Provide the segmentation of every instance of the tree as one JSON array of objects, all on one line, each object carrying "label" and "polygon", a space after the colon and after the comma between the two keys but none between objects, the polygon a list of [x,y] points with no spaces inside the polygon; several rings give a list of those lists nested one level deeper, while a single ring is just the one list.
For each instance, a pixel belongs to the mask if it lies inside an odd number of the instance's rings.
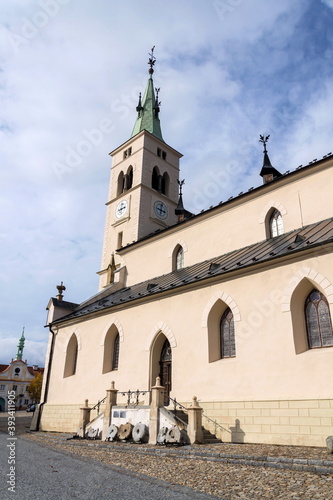
[{"label": "tree", "polygon": [[43,380],[43,374],[39,372],[32,381],[28,387],[27,390],[31,398],[34,402],[39,402],[41,397],[42,384]]}]

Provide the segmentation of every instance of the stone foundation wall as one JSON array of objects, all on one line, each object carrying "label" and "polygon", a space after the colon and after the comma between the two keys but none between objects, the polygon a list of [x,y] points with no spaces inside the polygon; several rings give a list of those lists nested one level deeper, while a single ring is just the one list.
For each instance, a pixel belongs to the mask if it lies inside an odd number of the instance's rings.
[{"label": "stone foundation wall", "polygon": [[[204,411],[204,415],[217,421],[218,427],[204,418],[202,420],[203,426],[225,442],[246,443],[255,443],[326,447],[326,437],[333,434],[333,400],[281,400],[277,401],[250,401],[198,402]],[[74,433],[77,431],[80,418],[80,408],[84,405],[56,405],[46,404],[43,408],[40,431],[67,432]],[[94,411],[91,414],[91,420],[96,416],[98,412]],[[189,406],[189,402],[183,402],[184,406]],[[105,406],[101,407],[102,412]]]},{"label": "stone foundation wall", "polygon": [[[45,404],[43,407],[39,431],[47,431],[76,433],[80,420],[80,409],[85,405],[59,405]],[[97,416],[97,411],[95,410],[91,412],[91,420]],[[100,412],[104,411],[105,405],[101,405]]]},{"label": "stone foundation wall", "polygon": [[333,400],[280,400],[278,401],[255,401],[233,402],[199,402],[206,416],[216,421],[224,430],[203,418],[203,426],[225,442],[263,443],[267,444],[313,446],[326,447],[325,438],[333,433]]}]

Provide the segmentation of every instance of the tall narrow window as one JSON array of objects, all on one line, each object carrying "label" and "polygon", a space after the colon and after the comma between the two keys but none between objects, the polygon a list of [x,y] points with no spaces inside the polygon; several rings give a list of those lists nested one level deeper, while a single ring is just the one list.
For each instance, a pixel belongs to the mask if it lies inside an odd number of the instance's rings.
[{"label": "tall narrow window", "polygon": [[163,345],[160,357],[160,373],[161,385],[165,390],[164,404],[167,405],[169,404],[169,397],[172,387],[172,350],[169,341],[166,339]]},{"label": "tall narrow window", "polygon": [[269,224],[270,232],[270,237],[272,238],[280,235],[284,233],[283,222],[281,213],[277,210],[276,211],[275,209],[270,218]]},{"label": "tall narrow window", "polygon": [[333,337],[332,326],[328,302],[323,294],[316,289],[313,289],[308,296],[305,302],[305,316],[308,340],[309,348],[317,348],[333,346]]},{"label": "tall narrow window", "polygon": [[104,341],[104,348],[103,363],[102,372],[103,374],[118,369],[119,359],[119,350],[120,338],[119,333],[115,325],[112,325],[106,335]]},{"label": "tall narrow window", "polygon": [[235,343],[234,324],[233,314],[230,308],[227,308],[223,315],[222,315],[220,327],[220,340],[221,358],[235,357],[236,355]]},{"label": "tall narrow window", "polygon": [[180,246],[178,249],[176,256],[176,270],[182,269],[184,266],[184,251],[182,247]]},{"label": "tall narrow window", "polygon": [[125,180],[124,173],[121,171],[118,177],[117,186],[117,196],[124,192],[125,184]]},{"label": "tall narrow window", "polygon": [[118,369],[119,359],[119,333],[118,333],[115,338],[114,341],[113,350],[112,369],[112,370],[116,370]]},{"label": "tall narrow window", "polygon": [[133,182],[133,168],[131,165],[127,173],[126,180],[126,189],[128,190],[132,188]]},{"label": "tall narrow window", "polygon": [[169,187],[170,181],[169,176],[167,172],[166,171],[163,175],[161,182],[161,192],[167,196],[168,196],[169,192]]},{"label": "tall narrow window", "polygon": [[73,333],[68,343],[66,354],[64,373],[64,377],[66,377],[71,376],[75,374],[77,365],[78,349],[78,344],[76,335]]},{"label": "tall narrow window", "polygon": [[155,167],[153,168],[152,179],[152,188],[158,191],[159,189],[159,173],[157,167]]},{"label": "tall narrow window", "polygon": [[117,236],[117,249],[121,248],[123,243],[123,232],[119,232]]}]

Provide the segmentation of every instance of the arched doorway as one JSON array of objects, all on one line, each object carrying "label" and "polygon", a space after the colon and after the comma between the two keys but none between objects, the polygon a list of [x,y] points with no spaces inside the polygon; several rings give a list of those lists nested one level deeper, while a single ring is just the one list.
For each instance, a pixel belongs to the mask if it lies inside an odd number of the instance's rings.
[{"label": "arched doorway", "polygon": [[167,338],[162,347],[160,357],[160,374],[161,384],[165,389],[165,397],[164,404],[167,405],[169,404],[169,397],[172,387],[172,351],[171,346]]}]

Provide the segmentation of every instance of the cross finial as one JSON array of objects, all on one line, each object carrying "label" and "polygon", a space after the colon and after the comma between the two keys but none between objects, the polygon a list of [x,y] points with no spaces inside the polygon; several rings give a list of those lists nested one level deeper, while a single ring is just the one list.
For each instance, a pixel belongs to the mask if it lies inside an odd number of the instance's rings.
[{"label": "cross finial", "polygon": [[267,135],[266,137],[262,135],[260,135],[260,138],[259,142],[263,143],[264,147],[264,151],[262,152],[267,153],[266,144],[270,136],[271,135]]},{"label": "cross finial", "polygon": [[148,63],[150,66],[149,72],[151,75],[154,71],[153,67],[156,61],[156,58],[153,53],[154,53],[155,46],[153,46],[151,50],[151,53],[149,53],[150,58],[149,59]]},{"label": "cross finial", "polygon": [[66,290],[66,287],[64,286],[62,281],[61,280],[61,284],[56,287],[58,291],[57,299],[60,300],[64,299],[63,298],[63,294],[62,292]]},{"label": "cross finial", "polygon": [[179,184],[179,194],[181,197],[182,193],[182,187],[185,183],[185,179],[181,180],[177,179],[177,183]]}]

